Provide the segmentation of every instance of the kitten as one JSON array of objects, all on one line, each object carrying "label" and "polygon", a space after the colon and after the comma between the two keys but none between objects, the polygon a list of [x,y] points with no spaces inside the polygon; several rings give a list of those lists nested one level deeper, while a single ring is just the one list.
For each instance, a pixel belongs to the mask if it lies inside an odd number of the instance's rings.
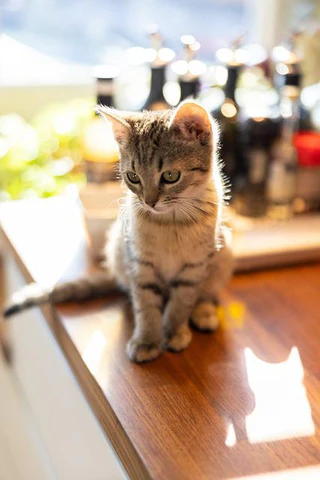
[{"label": "kitten", "polygon": [[4,313],[8,316],[26,307],[48,301],[56,303],[72,299],[80,300],[95,295],[103,295],[118,287],[130,294],[134,313],[135,326],[133,335],[126,348],[131,360],[138,362],[148,361],[158,357],[163,348],[174,351],[181,351],[189,345],[192,337],[189,322],[199,330],[212,331],[217,327],[218,322],[215,304],[218,292],[231,276],[233,264],[227,229],[223,223],[224,188],[216,153],[218,138],[217,128],[207,111],[195,102],[187,101],[174,110],[156,112],[126,113],[99,106],[98,111],[112,124],[114,135],[120,150],[120,174],[128,189],[126,201],[108,236],[106,248],[107,273],[97,278],[57,285],[51,292],[38,290],[21,294]]}]

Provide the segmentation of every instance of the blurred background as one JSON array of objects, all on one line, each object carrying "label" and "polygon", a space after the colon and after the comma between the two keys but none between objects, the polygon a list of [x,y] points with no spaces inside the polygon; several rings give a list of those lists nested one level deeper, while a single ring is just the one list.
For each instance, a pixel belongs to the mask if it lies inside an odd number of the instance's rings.
[{"label": "blurred background", "polygon": [[[0,237],[0,304],[30,278],[52,284],[71,275],[82,276],[87,266],[83,240],[87,246],[82,223],[84,217],[95,260],[99,257],[107,229],[117,214],[117,199],[123,196],[117,177],[118,151],[107,123],[94,113],[97,103],[133,111],[172,108],[185,98],[196,98],[220,124],[220,155],[227,184],[234,231],[233,242],[237,270],[248,270],[320,259],[320,0],[0,0],[0,201],[1,227],[7,237],[7,250]],[[0,345],[9,359],[12,345],[13,363],[8,369],[0,353],[0,478],[6,480],[60,478],[123,478],[111,472],[110,457],[106,462],[105,444],[100,449],[101,433],[90,429],[95,423],[65,359],[68,354],[69,338],[62,354],[39,310],[31,310],[9,323],[0,322]],[[280,350],[277,362],[288,347],[305,342],[303,359],[316,350],[314,332],[319,313],[317,285],[318,269],[309,275],[298,269],[293,277],[287,273],[271,286],[276,271],[254,278],[251,285],[240,282],[234,289],[236,302],[227,307],[234,312],[235,331],[228,330],[226,337],[240,333],[250,346],[256,341],[258,351]],[[83,360],[96,372],[99,355],[103,360],[101,371],[111,373],[106,382],[108,391],[117,390],[118,368],[113,372],[113,360],[102,356],[104,349],[122,342],[119,326],[123,315],[110,304],[102,314],[79,306],[65,318],[70,327],[67,336],[84,346]],[[265,347],[261,327],[244,336],[241,316],[247,307],[237,299],[250,299],[259,319],[266,322]],[[237,370],[229,360],[223,363],[222,378],[231,383]],[[106,318],[106,339],[96,327],[101,318]],[[302,318],[304,323],[303,335],[291,325]],[[31,432],[27,406],[37,427]],[[311,373],[319,362],[310,356]],[[227,340],[233,349],[245,343]],[[300,386],[302,365],[296,364]],[[240,394],[231,396],[237,399],[244,396],[240,382]],[[38,200],[62,194],[60,198]],[[288,461],[281,458],[281,469]],[[17,262],[11,260],[13,250]],[[295,280],[301,276],[301,286]]]},{"label": "blurred background", "polygon": [[[117,2],[97,0],[0,0],[0,201],[51,196],[63,191],[71,183],[82,185],[87,181],[110,181],[110,167],[117,162],[114,144],[97,126],[93,127],[93,107],[96,102],[127,110],[169,108],[188,96],[197,98],[221,124],[221,155],[225,163],[224,171],[232,185],[232,203],[238,214],[254,218],[269,215],[280,218],[307,211],[318,211],[320,202],[319,150],[320,108],[320,34],[319,30],[320,4],[319,0],[270,0],[263,2],[256,0],[165,0],[161,2],[128,0]],[[101,168],[109,171],[101,177]]]}]

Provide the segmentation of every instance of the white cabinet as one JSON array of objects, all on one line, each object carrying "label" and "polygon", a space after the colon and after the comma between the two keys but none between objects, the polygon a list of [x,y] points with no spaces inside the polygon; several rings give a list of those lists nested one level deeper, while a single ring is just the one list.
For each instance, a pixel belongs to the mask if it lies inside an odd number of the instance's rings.
[{"label": "white cabinet", "polygon": [[[3,367],[2,372],[11,386],[5,404],[1,407],[0,426],[5,429],[10,453],[14,457],[11,463],[16,466],[12,478],[0,471],[0,480],[45,480],[54,478],[60,480],[114,480],[126,478],[126,474],[110,443],[85,398],[40,309],[30,309],[11,319],[9,329],[13,351],[13,363],[9,370]],[[25,283],[13,260],[6,259],[6,269],[7,291],[15,290]]]}]

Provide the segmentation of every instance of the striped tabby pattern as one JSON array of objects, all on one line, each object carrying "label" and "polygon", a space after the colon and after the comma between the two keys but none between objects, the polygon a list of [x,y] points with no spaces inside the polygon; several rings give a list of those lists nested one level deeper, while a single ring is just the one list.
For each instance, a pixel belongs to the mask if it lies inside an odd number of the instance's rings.
[{"label": "striped tabby pattern", "polygon": [[33,285],[16,294],[3,314],[7,317],[26,308],[48,301],[55,303],[71,300],[82,300],[99,295],[105,295],[116,288],[126,291],[131,297],[135,322],[133,335],[127,346],[127,351],[131,360],[141,362],[154,359],[165,349],[179,351],[187,348],[192,336],[190,325],[204,331],[213,331],[218,325],[216,310],[217,293],[230,277],[232,272],[232,259],[229,230],[224,225],[223,220],[225,192],[216,153],[218,138],[217,127],[206,110],[194,102],[186,101],[173,111],[131,113],[122,112],[99,106],[98,110],[112,125],[114,134],[120,149],[120,174],[128,189],[126,200],[117,219],[109,233],[106,248],[107,272],[91,279],[84,279],[55,286],[50,292]]},{"label": "striped tabby pattern", "polygon": [[178,352],[188,346],[192,336],[189,323],[199,329],[211,331],[217,327],[216,301],[218,292],[230,277],[232,270],[232,254],[229,246],[228,229],[223,225],[224,187],[216,154],[217,139],[217,128],[206,111],[195,102],[184,102],[175,111],[147,112],[136,114],[125,114],[101,107],[100,112],[112,123],[115,136],[119,143],[121,156],[120,169],[121,175],[129,190],[125,204],[109,235],[106,251],[109,269],[121,287],[130,293],[135,317],[134,334],[126,347],[131,360],[141,362],[156,358],[164,348]]}]

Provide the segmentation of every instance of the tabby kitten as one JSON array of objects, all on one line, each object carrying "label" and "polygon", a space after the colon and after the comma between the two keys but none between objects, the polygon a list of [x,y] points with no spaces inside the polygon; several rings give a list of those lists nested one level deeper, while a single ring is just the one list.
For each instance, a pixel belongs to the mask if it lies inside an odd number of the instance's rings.
[{"label": "tabby kitten", "polygon": [[6,317],[29,306],[50,300],[55,303],[72,299],[83,299],[96,294],[104,295],[116,286],[130,294],[134,313],[135,326],[133,335],[126,348],[131,360],[138,362],[148,361],[158,357],[163,348],[174,351],[181,351],[189,345],[192,337],[189,322],[199,330],[212,331],[218,326],[216,307],[217,293],[230,277],[232,270],[232,256],[229,244],[228,231],[223,222],[224,189],[216,154],[216,147],[218,140],[217,128],[207,111],[195,102],[186,101],[173,111],[126,113],[99,106],[98,111],[112,124],[114,135],[120,147],[120,174],[128,189],[126,200],[109,234],[106,247],[107,273],[94,280],[87,279],[57,286],[50,292],[44,291],[21,294],[5,312]]}]

